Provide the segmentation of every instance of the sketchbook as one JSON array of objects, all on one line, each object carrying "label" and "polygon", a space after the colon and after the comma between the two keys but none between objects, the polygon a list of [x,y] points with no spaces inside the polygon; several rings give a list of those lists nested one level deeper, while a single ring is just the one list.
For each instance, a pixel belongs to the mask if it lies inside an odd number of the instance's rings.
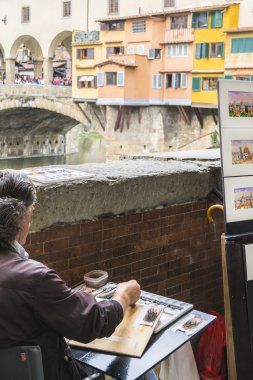
[{"label": "sketchbook", "polygon": [[96,339],[89,343],[85,344],[72,340],[67,341],[71,345],[76,346],[118,354],[121,354],[136,357],[141,357],[150,339],[162,313],[162,308],[151,308],[149,305],[137,305],[128,308],[123,320],[118,326],[112,336],[108,338]]}]

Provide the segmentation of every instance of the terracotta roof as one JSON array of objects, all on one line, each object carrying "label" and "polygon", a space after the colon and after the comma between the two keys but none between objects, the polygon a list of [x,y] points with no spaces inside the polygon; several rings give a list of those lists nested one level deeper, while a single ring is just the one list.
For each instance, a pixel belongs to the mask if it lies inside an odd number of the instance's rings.
[{"label": "terracotta roof", "polygon": [[253,27],[240,27],[236,29],[232,29],[224,31],[226,33],[238,33],[249,32],[253,32]]},{"label": "terracotta roof", "polygon": [[126,62],[122,61],[109,59],[109,60],[104,61],[94,66],[99,67],[100,67],[104,66],[108,64],[115,64],[121,66],[134,68],[139,67],[134,63],[132,63],[125,61]]},{"label": "terracotta roof", "polygon": [[240,4],[240,2],[237,1],[233,2],[224,4],[198,7],[187,8],[183,8],[171,10],[155,11],[136,15],[126,16],[115,16],[103,18],[96,20],[96,22],[103,22],[118,21],[122,21],[130,19],[147,18],[151,18],[155,16],[163,16],[176,14],[185,13],[189,13],[200,12],[217,10],[221,9],[222,10],[227,8],[233,4]]}]

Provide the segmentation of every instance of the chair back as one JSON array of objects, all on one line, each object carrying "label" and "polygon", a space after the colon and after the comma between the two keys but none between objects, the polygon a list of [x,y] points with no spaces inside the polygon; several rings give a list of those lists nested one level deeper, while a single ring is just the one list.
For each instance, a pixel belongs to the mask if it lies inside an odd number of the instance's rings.
[{"label": "chair back", "polygon": [[44,380],[43,367],[42,361],[41,350],[39,346],[17,346],[6,349],[0,349],[0,380]]}]

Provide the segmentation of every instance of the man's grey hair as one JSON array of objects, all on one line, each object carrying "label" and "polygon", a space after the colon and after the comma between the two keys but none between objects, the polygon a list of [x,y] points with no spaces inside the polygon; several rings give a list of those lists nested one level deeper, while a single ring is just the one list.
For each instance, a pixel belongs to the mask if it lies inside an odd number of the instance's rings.
[{"label": "man's grey hair", "polygon": [[36,203],[37,199],[35,187],[31,180],[30,180],[28,176],[20,171],[8,169],[0,171],[0,197],[6,197],[15,198],[19,200],[24,202],[25,206],[27,207],[35,203]]},{"label": "man's grey hair", "polygon": [[0,245],[8,247],[13,244],[18,234],[23,226],[24,218],[27,212],[27,208],[23,202],[17,199],[12,198],[8,197],[3,197],[5,198],[0,198]]}]

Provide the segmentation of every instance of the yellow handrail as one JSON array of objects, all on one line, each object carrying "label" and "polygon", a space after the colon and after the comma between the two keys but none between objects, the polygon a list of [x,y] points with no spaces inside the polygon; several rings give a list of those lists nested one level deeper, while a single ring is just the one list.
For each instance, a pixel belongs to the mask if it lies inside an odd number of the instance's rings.
[{"label": "yellow handrail", "polygon": [[213,222],[212,212],[214,209],[218,209],[222,211],[223,213],[224,211],[224,206],[219,204],[215,204],[215,205],[210,206],[207,211],[207,217],[209,222]]}]

